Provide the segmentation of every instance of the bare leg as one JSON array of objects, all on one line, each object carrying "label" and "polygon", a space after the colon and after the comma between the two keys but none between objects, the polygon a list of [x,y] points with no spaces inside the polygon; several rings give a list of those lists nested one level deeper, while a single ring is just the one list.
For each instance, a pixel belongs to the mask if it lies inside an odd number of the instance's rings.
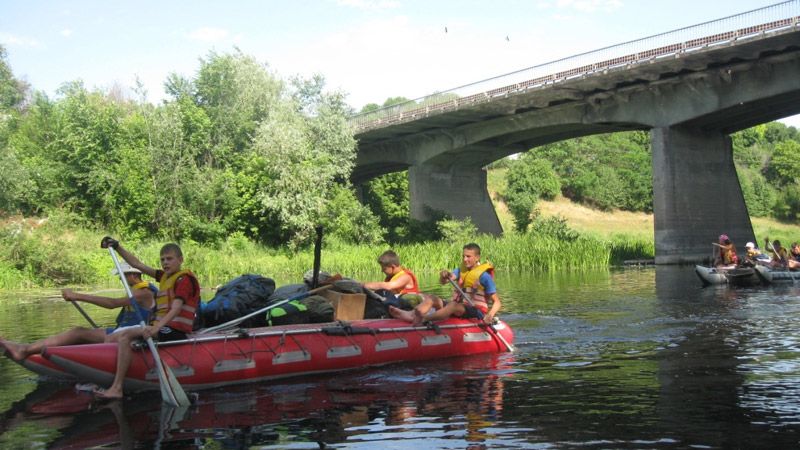
[{"label": "bare leg", "polygon": [[423,294],[423,299],[421,303],[414,309],[420,316],[424,316],[432,309],[440,309],[444,306],[442,300],[438,296],[426,294]]},{"label": "bare leg", "polygon": [[412,311],[408,311],[402,310],[393,306],[389,306],[389,313],[393,318],[405,321],[410,323],[414,322],[414,314]]},{"label": "bare leg", "polygon": [[111,386],[105,390],[99,390],[94,393],[97,397],[105,399],[118,399],[124,397],[123,387],[124,381],[132,359],[132,351],[131,344],[134,339],[141,337],[143,328],[138,328],[124,331],[119,333],[118,341],[117,362],[115,376]]},{"label": "bare leg", "polygon": [[26,358],[31,355],[40,353],[44,347],[98,343],[102,343],[105,338],[105,330],[101,328],[92,329],[81,327],[77,327],[59,334],[28,344],[18,343],[4,340],[0,340],[0,345],[5,348],[9,356],[13,359],[19,361]]},{"label": "bare leg", "polygon": [[459,317],[464,314],[465,310],[464,306],[460,303],[456,302],[450,302],[442,308],[428,315],[427,315],[426,319],[430,321],[438,321],[447,319],[451,316],[455,316]]}]

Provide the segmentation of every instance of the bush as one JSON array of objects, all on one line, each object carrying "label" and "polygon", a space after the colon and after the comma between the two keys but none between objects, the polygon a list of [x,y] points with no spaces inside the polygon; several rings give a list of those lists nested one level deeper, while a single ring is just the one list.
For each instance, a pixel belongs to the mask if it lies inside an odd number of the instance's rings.
[{"label": "bush", "polygon": [[738,171],[739,173],[739,179],[743,195],[749,214],[755,217],[765,217],[771,214],[776,204],[777,196],[776,192],[761,174],[750,169],[742,169]]},{"label": "bush", "polygon": [[478,234],[478,230],[475,224],[469,218],[461,220],[455,219],[445,219],[439,220],[436,224],[444,242],[455,243],[470,242]]},{"label": "bush", "polygon": [[784,188],[779,195],[774,211],[775,217],[779,219],[795,222],[800,218],[800,184],[796,183],[792,183]]}]

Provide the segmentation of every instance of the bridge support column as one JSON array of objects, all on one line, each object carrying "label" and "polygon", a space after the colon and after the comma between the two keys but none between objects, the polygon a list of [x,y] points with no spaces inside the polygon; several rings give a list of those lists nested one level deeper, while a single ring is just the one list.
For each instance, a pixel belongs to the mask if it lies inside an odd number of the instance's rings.
[{"label": "bridge support column", "polygon": [[717,241],[718,234],[727,233],[741,251],[746,241],[754,241],[754,234],[734,165],[731,141],[727,135],[717,131],[707,131],[677,126],[666,128],[656,128],[651,131],[654,199],[655,241],[655,264],[670,264],[699,262],[709,258],[712,253],[712,243]]},{"label": "bridge support column", "polygon": [[469,217],[481,232],[501,235],[502,229],[486,187],[487,173],[480,167],[461,167],[450,165],[445,167],[429,163],[409,167],[410,212],[412,218],[420,220],[431,220],[430,210],[442,211],[455,218],[462,219]]}]

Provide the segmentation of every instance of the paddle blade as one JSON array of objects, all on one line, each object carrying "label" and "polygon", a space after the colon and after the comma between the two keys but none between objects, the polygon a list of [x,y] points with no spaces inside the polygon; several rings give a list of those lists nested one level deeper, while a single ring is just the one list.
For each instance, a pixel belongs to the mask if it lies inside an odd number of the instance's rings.
[{"label": "paddle blade", "polygon": [[173,406],[182,407],[187,407],[191,405],[191,402],[169,366],[162,362],[162,365],[165,377],[164,380],[167,382],[160,383],[162,394],[162,399],[165,399],[165,390],[169,391],[168,395],[170,398],[175,400]]},{"label": "paddle blade", "polygon": [[157,372],[163,402],[173,406],[189,406],[191,403],[188,397],[172,371],[160,358],[156,347],[152,338],[147,338],[147,344],[151,351],[154,360],[155,368]]}]

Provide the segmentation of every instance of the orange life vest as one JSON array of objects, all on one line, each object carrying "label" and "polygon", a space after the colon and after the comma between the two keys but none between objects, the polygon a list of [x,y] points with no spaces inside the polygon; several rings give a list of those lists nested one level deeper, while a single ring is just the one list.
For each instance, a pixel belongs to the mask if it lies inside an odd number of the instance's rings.
[{"label": "orange life vest", "polygon": [[400,277],[405,274],[407,274],[411,277],[412,283],[411,287],[408,287],[407,285],[397,289],[392,290],[393,294],[400,295],[412,293],[415,294],[419,294],[420,292],[417,279],[413,272],[406,268],[401,267],[401,271],[393,275],[390,275],[385,278],[385,282],[389,282],[394,280]]}]

